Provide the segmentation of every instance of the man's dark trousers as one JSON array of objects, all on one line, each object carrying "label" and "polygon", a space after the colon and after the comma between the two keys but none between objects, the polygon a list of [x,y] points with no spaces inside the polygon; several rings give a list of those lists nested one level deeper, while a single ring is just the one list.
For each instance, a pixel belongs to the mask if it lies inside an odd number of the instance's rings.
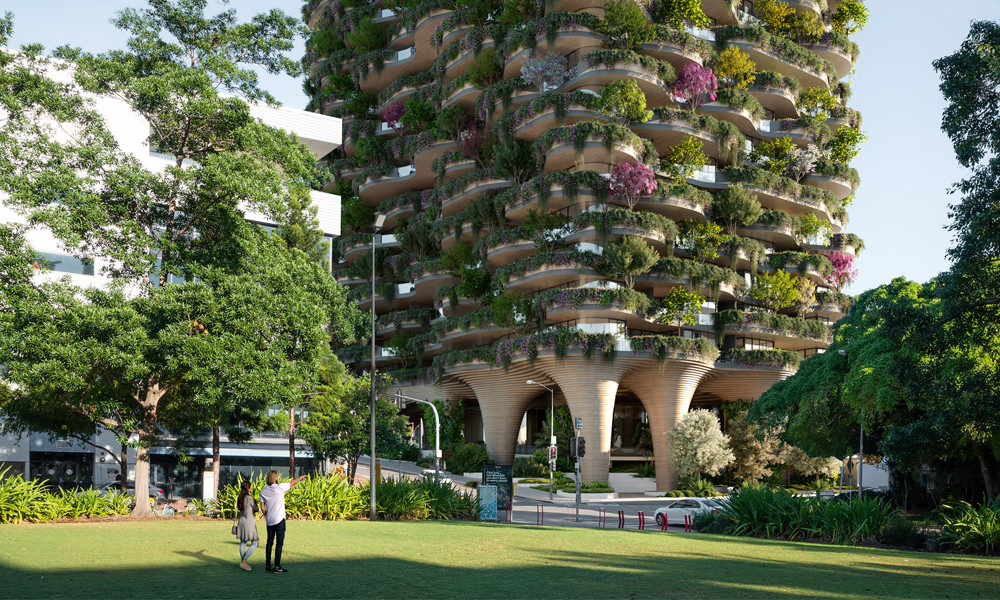
[{"label": "man's dark trousers", "polygon": [[276,525],[267,525],[267,539],[265,556],[266,560],[266,567],[272,566],[271,557],[272,544],[276,539],[275,557],[274,566],[281,566],[281,559],[283,543],[285,535],[286,522],[284,519]]}]

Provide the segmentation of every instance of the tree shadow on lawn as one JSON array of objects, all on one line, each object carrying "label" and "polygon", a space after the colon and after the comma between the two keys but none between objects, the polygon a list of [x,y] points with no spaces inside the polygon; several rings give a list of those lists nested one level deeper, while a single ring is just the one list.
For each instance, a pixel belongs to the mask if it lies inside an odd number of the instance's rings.
[{"label": "tree shadow on lawn", "polygon": [[[718,597],[825,598],[998,596],[997,565],[987,558],[921,554],[707,535],[502,525],[477,523],[404,523],[397,529],[380,527],[369,536],[348,540],[346,529],[321,527],[321,551],[331,558],[309,556],[304,537],[286,542],[283,562],[289,574],[268,574],[263,569],[264,540],[250,561],[255,570],[248,573],[238,569],[238,543],[231,537],[196,538],[180,548],[152,540],[142,556],[123,556],[113,562],[82,561],[90,566],[51,568],[46,564],[59,564],[66,547],[54,548],[40,544],[17,565],[0,555],[0,598],[231,598],[332,598],[355,597],[425,598],[577,598]],[[539,535],[561,532],[560,539],[542,546]],[[94,556],[114,557],[115,548],[93,548]],[[388,537],[399,543],[379,549],[377,537]],[[435,538],[420,531],[434,526],[441,533]],[[163,564],[134,566],[144,561]],[[367,524],[346,525],[354,530]]]}]

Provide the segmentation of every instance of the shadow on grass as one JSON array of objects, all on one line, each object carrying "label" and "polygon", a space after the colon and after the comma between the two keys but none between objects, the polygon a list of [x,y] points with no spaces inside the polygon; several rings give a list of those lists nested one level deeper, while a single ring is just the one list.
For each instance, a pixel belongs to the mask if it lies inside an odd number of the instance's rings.
[{"label": "shadow on grass", "polygon": [[[295,543],[307,537],[290,535],[285,547],[286,575],[263,572],[264,542],[250,561],[254,572],[241,572],[231,539],[193,539],[184,549],[167,550],[152,543],[147,561],[162,559],[163,565],[130,566],[128,557],[98,569],[46,568],[46,556],[59,549],[40,548],[37,563],[15,566],[0,553],[0,598],[232,598],[331,598],[354,597],[416,598],[581,598],[716,597],[825,598],[998,596],[996,564],[939,555],[923,555],[718,536],[609,531],[605,537],[587,529],[563,529],[471,523],[407,523],[374,525],[380,529],[369,535],[362,524],[316,529],[325,558],[310,557]],[[547,541],[539,534],[563,533]],[[380,539],[391,538],[394,544],[381,547]],[[114,549],[93,549],[110,554]]]}]

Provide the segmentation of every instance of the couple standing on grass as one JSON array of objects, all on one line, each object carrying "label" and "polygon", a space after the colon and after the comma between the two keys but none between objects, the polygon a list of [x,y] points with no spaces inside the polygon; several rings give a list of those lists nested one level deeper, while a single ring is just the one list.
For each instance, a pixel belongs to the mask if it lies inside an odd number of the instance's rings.
[{"label": "couple standing on grass", "polygon": [[[260,492],[260,502],[264,507],[267,530],[266,561],[265,572],[282,573],[287,571],[280,565],[285,532],[285,492],[308,476],[304,475],[287,482],[279,483],[279,472],[271,469],[266,476],[267,486]],[[239,567],[249,572],[251,568],[247,561],[258,546],[259,539],[254,515],[259,512],[258,503],[252,498],[250,481],[242,480],[240,493],[237,501],[238,519],[236,535],[241,542],[240,547],[241,562]],[[271,564],[271,549],[276,537],[276,541],[274,568]]]}]

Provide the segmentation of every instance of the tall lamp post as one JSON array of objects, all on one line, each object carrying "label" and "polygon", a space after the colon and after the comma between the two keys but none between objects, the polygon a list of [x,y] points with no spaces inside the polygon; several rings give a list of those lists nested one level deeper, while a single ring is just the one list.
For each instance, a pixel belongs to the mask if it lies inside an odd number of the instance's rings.
[{"label": "tall lamp post", "polygon": [[[529,385],[538,385],[550,391],[551,404],[550,413],[550,446],[556,446],[556,438],[554,430],[554,390],[545,385],[529,379],[526,383]],[[550,491],[549,489],[550,502],[553,501],[553,476],[554,464],[550,463]]]},{"label": "tall lamp post", "polygon": [[378,214],[373,226],[374,231],[372,241],[372,295],[371,318],[371,359],[370,382],[371,386],[370,409],[370,472],[369,476],[370,482],[370,521],[374,522],[376,518],[376,487],[377,483],[376,472],[376,378],[376,348],[375,341],[376,333],[375,328],[376,268],[375,257],[378,234],[384,225],[386,216]]}]

